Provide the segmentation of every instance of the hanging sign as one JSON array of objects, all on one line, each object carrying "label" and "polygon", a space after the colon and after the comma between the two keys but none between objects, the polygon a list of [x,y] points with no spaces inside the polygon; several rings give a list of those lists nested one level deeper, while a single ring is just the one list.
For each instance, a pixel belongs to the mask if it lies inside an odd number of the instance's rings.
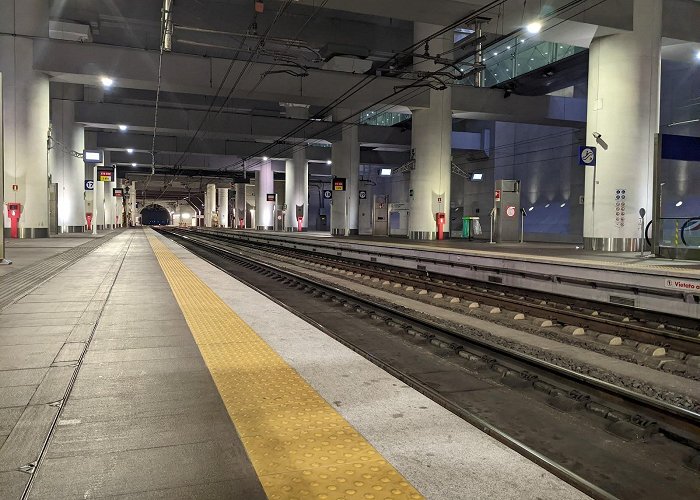
[{"label": "hanging sign", "polygon": [[123,192],[123,188],[113,188],[112,191],[113,198],[114,197],[122,198],[124,194]]},{"label": "hanging sign", "polygon": [[98,169],[97,173],[98,181],[105,182],[111,182],[115,179],[113,179],[114,174],[113,169]]}]

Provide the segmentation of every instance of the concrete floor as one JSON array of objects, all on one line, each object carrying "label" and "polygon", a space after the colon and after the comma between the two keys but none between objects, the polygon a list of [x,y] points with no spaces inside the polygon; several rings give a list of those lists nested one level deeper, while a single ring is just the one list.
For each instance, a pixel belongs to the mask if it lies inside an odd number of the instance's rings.
[{"label": "concrete floor", "polygon": [[5,258],[12,261],[12,265],[0,265],[0,277],[28,266],[45,259],[49,258],[85,243],[95,238],[100,238],[113,231],[101,231],[98,235],[94,236],[88,233],[81,233],[57,235],[50,238],[32,239],[5,239]]},{"label": "concrete floor", "polygon": [[412,484],[428,499],[464,499],[487,498],[514,499],[576,499],[588,497],[488,436],[301,319],[164,237],[157,236],[242,318],[306,380],[326,401],[333,402],[337,411],[356,429]]}]

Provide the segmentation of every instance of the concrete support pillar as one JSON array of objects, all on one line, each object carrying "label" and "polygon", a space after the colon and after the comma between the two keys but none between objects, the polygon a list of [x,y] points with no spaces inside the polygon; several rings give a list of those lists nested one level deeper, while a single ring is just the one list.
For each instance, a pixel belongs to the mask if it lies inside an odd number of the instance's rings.
[{"label": "concrete support pillar", "polygon": [[[4,200],[22,203],[22,213],[20,221],[20,238],[49,237],[47,137],[49,128],[49,81],[47,75],[33,70],[33,38],[48,38],[48,3],[44,0],[0,0],[0,71],[2,75],[3,137],[2,153],[4,157]],[[9,234],[9,219],[5,219],[5,232]],[[6,216],[5,206],[2,213]]]},{"label": "concrete support pillar", "polygon": [[206,187],[205,197],[204,218],[204,223],[205,227],[212,227],[213,221],[213,215],[216,210],[216,184],[208,184]]},{"label": "concrete support pillar", "polygon": [[660,57],[662,14],[662,0],[634,0],[634,31],[602,37],[592,41],[589,54],[588,102],[586,144],[597,147],[596,166],[581,167],[586,169],[584,204],[584,245],[586,249],[610,251],[636,251],[641,245],[638,211],[642,207],[651,215],[653,191],[654,135],[659,129],[660,83]]},{"label": "concrete support pillar", "polygon": [[[285,197],[287,208],[285,219],[285,229],[288,231],[298,231],[297,216],[297,207],[302,207],[303,215],[302,230],[307,230],[309,217],[308,210],[308,165],[305,146],[299,145],[294,148],[292,160],[287,160],[285,170]],[[304,119],[308,119],[309,115],[309,109],[308,105],[289,104],[285,103],[286,113],[289,118]]]},{"label": "concrete support pillar", "polygon": [[137,202],[137,197],[136,182],[132,181],[130,186],[129,193],[129,200],[130,220],[130,224],[135,227],[138,222],[138,214],[136,206]]},{"label": "concrete support pillar", "polygon": [[[112,182],[103,182],[104,188],[104,221],[105,229],[113,229],[115,224],[115,202],[112,189],[117,185],[113,180]],[[105,168],[112,169],[111,154],[109,151],[104,151],[104,164]]]},{"label": "concrete support pillar", "polygon": [[219,226],[225,228],[229,227],[229,188],[218,188],[217,190],[218,200],[217,200],[219,219]]},{"label": "concrete support pillar", "polygon": [[[236,219],[233,227],[240,228],[246,228],[246,195],[245,190],[246,184],[240,183],[235,185],[235,191],[236,195],[235,200],[235,215]],[[243,222],[241,226],[241,224],[241,218]]]},{"label": "concrete support pillar", "polygon": [[[339,141],[332,143],[332,177],[346,178],[346,192],[334,192],[333,196],[331,214],[331,234],[336,235],[358,235],[359,223],[359,175],[360,149],[357,125],[345,124],[342,129],[342,135]],[[344,121],[349,113],[336,112],[333,117],[334,121]]]},{"label": "concrete support pillar", "polygon": [[[105,202],[105,187],[107,183],[95,180],[93,190],[94,197],[93,208],[93,223],[98,230],[104,230],[105,228],[107,218]],[[101,167],[97,167],[98,170]]]},{"label": "concrete support pillar", "polygon": [[255,225],[258,230],[274,230],[274,219],[275,201],[267,201],[267,194],[274,194],[274,177],[271,160],[261,161],[259,170],[255,172],[256,188],[256,220]]},{"label": "concrete support pillar", "polygon": [[[427,240],[435,239],[437,230],[435,216],[436,212],[446,212],[449,221],[451,178],[451,140],[452,134],[451,87],[444,90],[429,90],[430,108],[413,110],[412,144],[415,154],[415,169],[410,173],[409,196],[410,217],[409,222],[409,235],[410,239]],[[442,54],[453,47],[452,31],[428,42],[430,55]],[[414,38],[417,42],[438,31],[441,27],[420,23],[414,23]],[[415,69],[423,71],[436,70],[442,66],[417,58]]]},{"label": "concrete support pillar", "polygon": [[49,154],[49,168],[53,182],[58,184],[58,208],[57,212],[59,231],[63,233],[83,232],[85,225],[85,207],[84,194],[85,166],[82,159],[75,156],[72,152],[82,152],[84,148],[84,126],[74,122],[75,108],[74,100],[54,99],[51,102],[51,148]]}]

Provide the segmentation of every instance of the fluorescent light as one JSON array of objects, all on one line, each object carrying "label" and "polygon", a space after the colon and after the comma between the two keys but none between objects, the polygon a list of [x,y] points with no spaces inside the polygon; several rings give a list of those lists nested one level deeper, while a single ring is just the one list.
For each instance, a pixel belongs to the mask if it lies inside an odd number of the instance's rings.
[{"label": "fluorescent light", "polygon": [[678,207],[682,206],[683,202],[684,201],[679,201],[674,205],[677,207]]},{"label": "fluorescent light", "polygon": [[390,176],[392,173],[392,169],[390,168],[382,168],[380,171],[380,175],[383,176]]},{"label": "fluorescent light", "polygon": [[548,204],[545,205],[545,208],[549,208],[550,206],[549,202]]},{"label": "fluorescent light", "polygon": [[474,181],[481,181],[483,180],[483,176],[484,174],[480,172],[476,172],[471,174],[471,180]]},{"label": "fluorescent light", "polygon": [[529,23],[526,27],[527,31],[532,34],[535,34],[540,32],[542,27],[541,23],[537,21],[536,21]]},{"label": "fluorescent light", "polygon": [[269,159],[269,157],[265,156],[261,159],[264,161],[268,161]]},{"label": "fluorescent light", "polygon": [[121,124],[117,127],[119,127],[119,130],[123,132],[127,130],[129,128],[126,126],[127,125]]},{"label": "fluorescent light", "polygon": [[332,165],[332,160],[327,160],[326,163],[328,165]]},{"label": "fluorescent light", "polygon": [[133,148],[127,148],[127,153],[132,154],[133,154],[134,150]]},{"label": "fluorescent light", "polygon": [[564,208],[566,205],[566,203],[563,203],[559,206],[562,208]]},{"label": "fluorescent light", "polygon": [[532,211],[534,208],[534,206],[530,206],[532,207],[529,207],[528,211]]},{"label": "fluorescent light", "polygon": [[132,167],[136,167],[137,165],[137,163],[132,163],[131,165]]},{"label": "fluorescent light", "polygon": [[114,84],[114,80],[111,78],[105,76],[101,78],[101,82],[102,84],[105,88],[109,88]]}]

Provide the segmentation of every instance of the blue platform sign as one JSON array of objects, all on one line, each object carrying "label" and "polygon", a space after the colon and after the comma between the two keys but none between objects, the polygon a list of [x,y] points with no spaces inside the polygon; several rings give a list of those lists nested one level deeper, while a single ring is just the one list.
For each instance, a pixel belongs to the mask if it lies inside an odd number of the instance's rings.
[{"label": "blue platform sign", "polygon": [[93,180],[85,180],[85,189],[86,191],[90,191],[94,189],[94,184]]},{"label": "blue platform sign", "polygon": [[579,146],[579,166],[596,166],[596,147],[590,146]]}]

